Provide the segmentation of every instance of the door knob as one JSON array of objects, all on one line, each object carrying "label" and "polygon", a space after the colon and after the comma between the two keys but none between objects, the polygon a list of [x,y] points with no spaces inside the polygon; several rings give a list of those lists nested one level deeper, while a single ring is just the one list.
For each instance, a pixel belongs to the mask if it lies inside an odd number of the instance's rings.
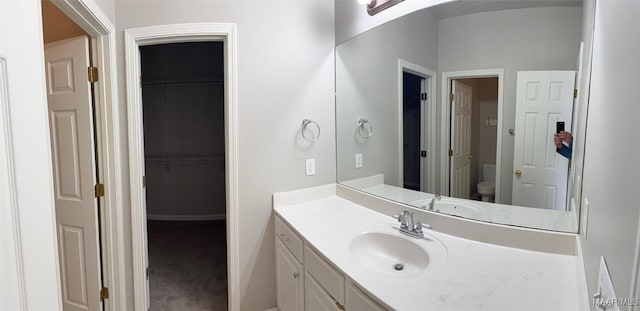
[{"label": "door knob", "polygon": [[471,153],[468,157],[469,159],[473,159],[473,155]]},{"label": "door knob", "polygon": [[522,175],[522,171],[518,169],[519,170],[515,170],[515,175],[519,177]]}]

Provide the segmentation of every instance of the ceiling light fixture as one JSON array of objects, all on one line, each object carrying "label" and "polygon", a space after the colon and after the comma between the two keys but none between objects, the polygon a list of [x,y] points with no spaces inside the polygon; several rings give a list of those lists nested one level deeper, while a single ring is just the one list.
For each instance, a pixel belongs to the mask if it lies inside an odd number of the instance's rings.
[{"label": "ceiling light fixture", "polygon": [[405,1],[403,0],[357,0],[359,4],[366,5],[367,7],[367,13],[372,16],[386,9],[399,3]]}]

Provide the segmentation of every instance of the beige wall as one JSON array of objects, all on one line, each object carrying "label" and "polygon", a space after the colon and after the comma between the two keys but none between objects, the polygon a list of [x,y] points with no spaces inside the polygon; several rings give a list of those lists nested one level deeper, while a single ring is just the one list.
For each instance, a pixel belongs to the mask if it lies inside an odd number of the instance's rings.
[{"label": "beige wall", "polygon": [[42,8],[43,30],[44,43],[48,43],[70,38],[83,35],[87,35],[85,31],[82,29],[70,19],[49,0],[42,0]]},{"label": "beige wall", "polygon": [[[275,245],[271,194],[275,192],[319,185],[335,182],[334,87],[334,5],[331,1],[116,1],[119,88],[121,140],[124,183],[127,188],[128,157],[126,119],[123,29],[166,24],[197,22],[213,22],[236,23],[238,28],[238,119],[239,189],[240,256],[239,260],[241,310],[253,311],[270,309],[276,306],[275,285]],[[318,122],[322,129],[322,136],[314,145],[308,145],[301,141],[298,131],[304,117]],[[125,250],[128,277],[132,275],[130,212],[129,202],[125,200],[122,213],[127,217],[124,234],[128,244]],[[317,175],[304,177],[304,162],[306,158],[316,158]],[[123,197],[128,199],[129,189],[123,189]],[[132,285],[132,279],[128,279],[127,284]],[[132,306],[131,296],[127,305]],[[129,286],[127,292],[134,292]]]}]

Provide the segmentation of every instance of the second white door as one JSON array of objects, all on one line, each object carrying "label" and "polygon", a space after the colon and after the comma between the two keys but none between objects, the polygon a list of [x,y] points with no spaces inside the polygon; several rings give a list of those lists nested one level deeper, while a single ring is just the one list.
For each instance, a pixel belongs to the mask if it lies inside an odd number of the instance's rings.
[{"label": "second white door", "polygon": [[472,92],[471,87],[457,80],[452,80],[452,93],[454,97],[452,104],[450,156],[451,156],[451,190],[450,196],[458,198],[470,199],[470,184],[471,162],[472,155],[471,150],[471,138]]},{"label": "second white door", "polygon": [[83,36],[45,45],[45,61],[47,80],[47,93],[52,151],[55,203],[58,239],[58,246],[62,293],[63,310],[101,310],[102,305],[100,300],[101,280],[97,201],[94,194],[94,186],[96,182],[94,155],[93,116],[90,84],[87,77],[87,71],[89,64],[89,45],[87,37]]},{"label": "second white door", "polygon": [[572,107],[575,83],[575,71],[524,71],[517,74],[516,114],[516,127],[514,147],[514,170],[512,200],[514,205],[560,210],[566,209],[567,176],[569,164],[569,160],[556,152],[556,148],[553,142],[553,135],[556,131],[556,122],[564,121],[566,130],[571,128]]}]

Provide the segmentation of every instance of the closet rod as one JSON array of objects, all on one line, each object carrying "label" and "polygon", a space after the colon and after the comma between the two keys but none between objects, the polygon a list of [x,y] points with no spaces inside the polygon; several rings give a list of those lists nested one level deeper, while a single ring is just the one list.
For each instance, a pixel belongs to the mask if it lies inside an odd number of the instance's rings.
[{"label": "closet rod", "polygon": [[225,156],[145,156],[145,162],[151,164],[190,164],[213,163],[225,163]]},{"label": "closet rod", "polygon": [[224,84],[224,81],[220,80],[209,80],[204,79],[200,80],[159,80],[143,81],[142,84],[144,86],[166,85],[170,85],[193,84]]}]

